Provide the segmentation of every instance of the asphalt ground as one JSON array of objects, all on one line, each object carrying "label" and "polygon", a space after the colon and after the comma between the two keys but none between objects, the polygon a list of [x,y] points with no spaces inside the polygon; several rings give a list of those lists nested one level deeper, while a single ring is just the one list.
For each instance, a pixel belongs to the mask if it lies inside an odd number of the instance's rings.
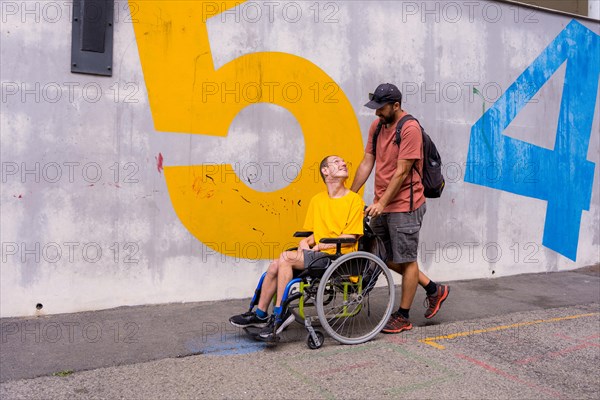
[{"label": "asphalt ground", "polygon": [[181,398],[365,398],[518,398],[522,399],[541,398],[600,399],[600,266],[575,271],[522,275],[489,279],[450,282],[451,293],[437,316],[429,321],[423,317],[424,292],[420,288],[411,311],[412,330],[398,335],[379,335],[371,342],[353,346],[340,345],[329,337],[321,349],[309,350],[306,345],[306,330],[297,323],[285,331],[281,342],[275,347],[253,341],[241,330],[228,325],[228,316],[246,310],[248,300],[119,308],[101,311],[30,318],[1,318],[0,367],[0,395],[2,399],[25,398],[124,398],[128,399]]}]

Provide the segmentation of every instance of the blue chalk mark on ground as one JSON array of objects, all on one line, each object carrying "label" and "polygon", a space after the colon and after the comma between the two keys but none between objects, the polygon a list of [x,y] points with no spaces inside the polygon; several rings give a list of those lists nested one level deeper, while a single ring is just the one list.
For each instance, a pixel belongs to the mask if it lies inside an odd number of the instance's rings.
[{"label": "blue chalk mark on ground", "polygon": [[[548,202],[542,244],[547,247],[575,261],[577,252],[582,211],[589,210],[593,185],[595,164],[586,160],[592,129],[600,71],[600,37],[580,23],[573,20],[565,28],[513,83],[499,99],[472,127],[468,153],[465,181],[476,184],[546,201]],[[559,68],[566,61],[566,69],[554,149],[550,150],[503,135],[504,131],[522,109]],[[491,164],[503,171],[514,171],[517,165],[533,165],[536,175],[533,179],[517,179],[509,173],[490,179],[487,169]]]},{"label": "blue chalk mark on ground", "polygon": [[222,356],[248,354],[258,352],[264,350],[267,344],[263,342],[258,342],[248,336],[233,335],[229,336],[225,335],[219,336],[206,336],[189,339],[185,343],[185,347],[190,353],[195,354],[220,355]]}]

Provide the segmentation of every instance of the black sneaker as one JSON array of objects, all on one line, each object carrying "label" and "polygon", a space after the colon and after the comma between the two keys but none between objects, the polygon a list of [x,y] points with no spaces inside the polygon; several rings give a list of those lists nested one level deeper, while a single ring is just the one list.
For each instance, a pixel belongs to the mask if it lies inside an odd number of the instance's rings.
[{"label": "black sneaker", "polygon": [[244,328],[248,327],[252,327],[263,328],[267,326],[270,318],[266,317],[262,319],[258,317],[254,311],[250,311],[243,314],[233,316],[229,320],[230,323],[235,326]]},{"label": "black sneaker", "polygon": [[258,337],[260,340],[268,342],[273,342],[277,341],[280,333],[288,326],[295,321],[295,316],[288,311],[283,315],[278,318],[271,317],[268,325],[263,328],[259,334]]}]

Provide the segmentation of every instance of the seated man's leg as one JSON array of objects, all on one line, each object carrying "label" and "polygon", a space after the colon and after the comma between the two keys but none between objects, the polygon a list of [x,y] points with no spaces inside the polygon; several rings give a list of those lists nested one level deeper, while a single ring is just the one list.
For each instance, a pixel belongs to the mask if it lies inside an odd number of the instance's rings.
[{"label": "seated man's leg", "polygon": [[262,328],[268,325],[269,320],[267,312],[270,303],[275,293],[277,286],[277,278],[279,266],[279,260],[275,260],[270,263],[267,272],[262,282],[260,297],[258,302],[256,311],[251,311],[238,315],[233,316],[229,320],[232,325],[240,327],[257,327]]},{"label": "seated man's leg", "polygon": [[271,323],[262,330],[259,336],[262,340],[270,341],[274,341],[279,333],[295,320],[294,316],[287,309],[285,313],[281,310],[282,301],[286,286],[293,279],[293,269],[300,270],[304,270],[304,255],[302,250],[296,251],[287,251],[282,253],[278,261],[277,280],[277,299]]},{"label": "seated man's leg", "polygon": [[268,311],[269,305],[275,293],[277,288],[277,284],[279,264],[279,260],[275,260],[270,263],[261,288],[261,295],[257,307],[260,310],[266,313]]},{"label": "seated man's leg", "polygon": [[293,270],[304,270],[304,255],[302,250],[295,250],[293,251],[287,251],[282,253],[278,261],[279,267],[277,278],[277,294],[276,307],[280,307],[285,289],[286,285],[293,279]]}]

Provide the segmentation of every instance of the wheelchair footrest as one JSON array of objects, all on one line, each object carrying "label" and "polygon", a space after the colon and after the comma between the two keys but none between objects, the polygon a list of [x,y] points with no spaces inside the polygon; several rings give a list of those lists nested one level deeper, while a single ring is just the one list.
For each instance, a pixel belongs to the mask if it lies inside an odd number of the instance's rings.
[{"label": "wheelchair footrest", "polygon": [[253,327],[246,327],[242,329],[244,330],[244,332],[255,339],[258,339],[260,333],[262,329],[263,328]]},{"label": "wheelchair footrest", "polygon": [[255,340],[260,341],[267,343],[275,344],[280,341],[280,337],[278,334],[274,339],[268,340],[266,340],[260,337],[260,333],[262,330],[262,328],[252,327],[245,327],[243,329],[245,333]]}]

